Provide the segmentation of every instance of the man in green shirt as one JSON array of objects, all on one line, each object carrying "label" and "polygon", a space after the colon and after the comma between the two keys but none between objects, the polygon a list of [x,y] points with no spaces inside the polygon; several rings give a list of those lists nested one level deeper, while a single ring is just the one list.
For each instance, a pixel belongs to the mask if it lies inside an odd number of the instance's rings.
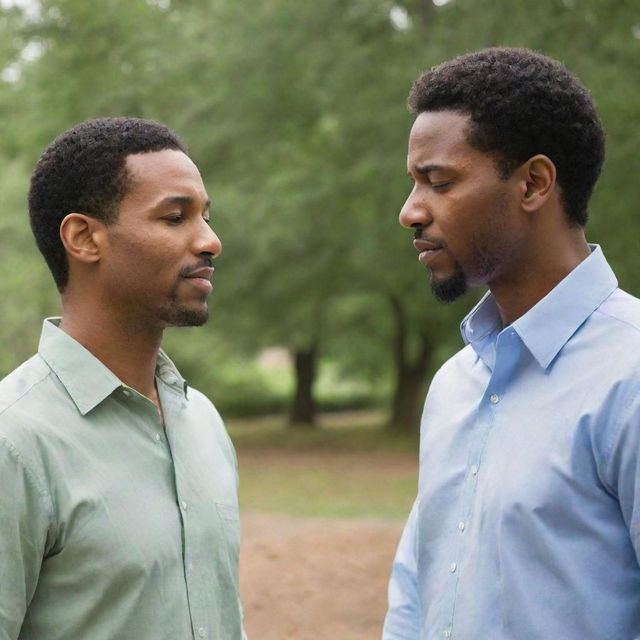
[{"label": "man in green shirt", "polygon": [[202,394],[190,388],[160,347],[164,327],[201,325],[206,321],[214,258],[221,252],[221,243],[209,225],[209,200],[199,173],[176,134],[159,123],[131,118],[104,118],[81,123],[57,138],[41,156],[32,177],[29,198],[30,221],[36,241],[50,268],[61,295],[63,316],[45,320],[38,353],[0,383],[0,640],[180,640],[191,639],[240,640],[243,636],[237,574],[239,539],[236,458],[219,414]]}]

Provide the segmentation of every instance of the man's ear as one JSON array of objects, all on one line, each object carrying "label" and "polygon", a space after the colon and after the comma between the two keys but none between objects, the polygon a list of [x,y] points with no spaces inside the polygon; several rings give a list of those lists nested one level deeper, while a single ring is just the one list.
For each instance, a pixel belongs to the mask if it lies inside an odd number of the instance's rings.
[{"label": "man's ear", "polygon": [[556,184],[556,168],[551,159],[544,155],[538,154],[529,159],[523,166],[525,184],[521,202],[523,209],[529,212],[533,212],[541,208],[547,201],[554,191]]},{"label": "man's ear", "polygon": [[99,261],[101,256],[100,237],[105,225],[100,221],[93,217],[78,213],[70,213],[62,221],[60,227],[60,237],[63,244],[68,255],[76,260],[85,263],[94,263]]}]

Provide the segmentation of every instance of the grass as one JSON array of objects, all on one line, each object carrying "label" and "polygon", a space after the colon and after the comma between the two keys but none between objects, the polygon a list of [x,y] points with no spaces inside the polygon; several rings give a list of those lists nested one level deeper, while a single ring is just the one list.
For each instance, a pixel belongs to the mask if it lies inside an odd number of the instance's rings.
[{"label": "grass", "polygon": [[282,417],[255,419],[230,420],[228,425],[238,453],[240,472],[240,506],[245,510],[281,513],[298,516],[337,518],[365,517],[369,518],[406,519],[417,488],[417,437],[393,434],[381,428],[382,415],[375,412],[351,412],[343,414],[328,414],[322,417],[319,429],[288,429]]},{"label": "grass", "polygon": [[319,419],[319,424],[314,428],[292,428],[287,425],[286,417],[280,415],[248,418],[234,418],[226,420],[227,426],[236,447],[240,451],[272,449],[287,451],[351,451],[355,452],[372,451],[418,453],[418,434],[397,433],[384,428],[385,413],[378,411],[348,411],[322,414]]}]

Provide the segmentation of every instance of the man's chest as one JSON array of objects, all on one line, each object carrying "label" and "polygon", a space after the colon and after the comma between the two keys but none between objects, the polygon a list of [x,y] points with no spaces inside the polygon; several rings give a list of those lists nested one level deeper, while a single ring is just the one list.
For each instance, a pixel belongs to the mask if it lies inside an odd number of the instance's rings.
[{"label": "man's chest", "polygon": [[[48,467],[56,524],[41,570],[33,606],[34,613],[53,593],[59,599],[71,598],[89,608],[92,600],[100,602],[98,609],[103,613],[136,603],[137,616],[161,620],[176,615],[190,626],[189,616],[201,618],[207,615],[197,603],[207,594],[209,610],[212,590],[225,588],[233,595],[237,587],[236,569],[239,541],[235,469],[211,432],[187,421],[165,432],[161,425],[131,424],[128,429],[108,420],[93,425],[93,431],[84,436],[56,440]],[[83,595],[77,592],[82,584]]]},{"label": "man's chest", "polygon": [[630,544],[618,501],[601,480],[603,435],[620,410],[615,381],[598,382],[595,368],[560,371],[552,375],[540,368],[524,366],[500,378],[487,370],[475,370],[468,380],[458,375],[458,385],[450,385],[454,377],[448,377],[446,387],[437,382],[430,392],[423,417],[419,490],[418,565],[424,578],[422,596],[431,628],[494,629],[509,628],[512,612],[529,604],[534,590],[536,606],[571,587],[574,595],[583,589],[588,600],[605,566],[628,561]]}]

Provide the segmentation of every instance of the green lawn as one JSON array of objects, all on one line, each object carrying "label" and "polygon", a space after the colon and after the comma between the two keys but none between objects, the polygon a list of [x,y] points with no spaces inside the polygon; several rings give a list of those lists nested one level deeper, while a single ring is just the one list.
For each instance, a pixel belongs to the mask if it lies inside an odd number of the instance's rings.
[{"label": "green lawn", "polygon": [[394,519],[406,519],[417,488],[417,436],[397,436],[381,428],[381,416],[371,412],[325,415],[318,429],[294,430],[286,427],[282,418],[230,420],[228,426],[237,449],[240,469],[240,500],[242,509],[313,517],[364,517]]}]

